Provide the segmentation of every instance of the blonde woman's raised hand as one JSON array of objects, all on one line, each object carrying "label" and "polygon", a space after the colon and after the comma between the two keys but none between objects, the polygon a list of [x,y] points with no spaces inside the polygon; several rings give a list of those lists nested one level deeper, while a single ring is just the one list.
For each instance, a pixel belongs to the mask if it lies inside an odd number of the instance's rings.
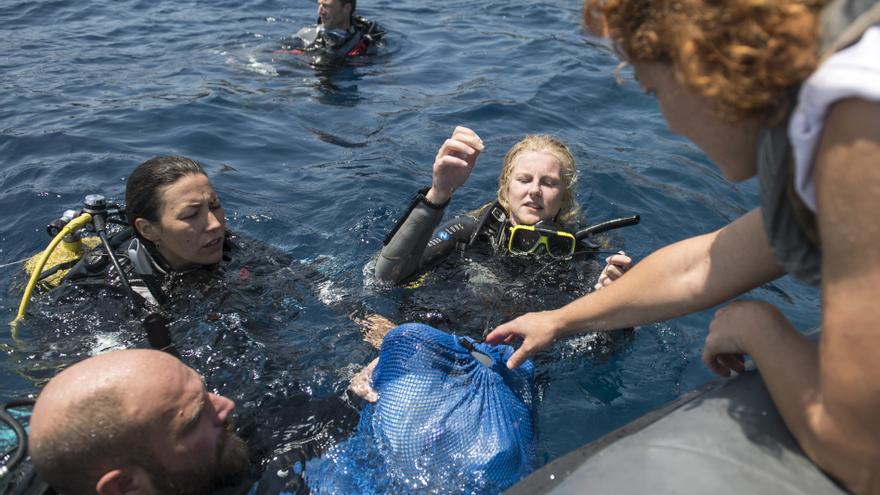
[{"label": "blonde woman's raised hand", "polygon": [[449,200],[455,190],[466,182],[484,145],[480,137],[472,129],[458,125],[453,132],[452,136],[443,143],[437,153],[433,167],[432,176],[432,186],[426,197],[432,204],[442,204]]}]

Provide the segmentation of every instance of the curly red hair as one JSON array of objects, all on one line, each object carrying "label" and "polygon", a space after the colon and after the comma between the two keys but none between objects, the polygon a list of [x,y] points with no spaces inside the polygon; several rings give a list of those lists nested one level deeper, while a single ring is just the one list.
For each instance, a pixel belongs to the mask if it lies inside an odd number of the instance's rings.
[{"label": "curly red hair", "polygon": [[765,124],[777,121],[789,108],[791,90],[816,69],[818,62],[818,13],[829,0],[585,0],[583,18],[585,26],[596,35],[610,37],[626,61],[670,63],[680,83],[715,102],[715,110],[718,116],[731,123],[754,117]]}]

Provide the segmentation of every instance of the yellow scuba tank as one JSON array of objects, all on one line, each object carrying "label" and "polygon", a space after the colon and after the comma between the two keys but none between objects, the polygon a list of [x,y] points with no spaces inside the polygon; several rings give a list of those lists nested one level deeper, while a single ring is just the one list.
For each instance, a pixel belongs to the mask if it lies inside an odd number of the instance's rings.
[{"label": "yellow scuba tank", "polygon": [[[51,273],[46,276],[41,276],[39,283],[41,289],[48,290],[58,286],[75,263],[82,258],[85,248],[91,249],[100,244],[101,240],[97,237],[87,237],[83,238],[80,231],[73,231],[63,237],[60,243],[49,255],[44,265],[40,270],[41,274]],[[73,210],[67,210],[61,218],[52,222],[46,229],[53,238],[71,220],[77,216],[77,212]],[[32,276],[45,252],[41,251],[26,261],[24,267],[28,277]]]},{"label": "yellow scuba tank", "polygon": [[[23,319],[32,293],[41,275],[45,273],[44,268],[50,256],[54,254],[56,248],[64,238],[84,227],[92,220],[92,215],[88,213],[79,214],[73,211],[67,211],[65,216],[49,225],[46,230],[54,237],[49,245],[43,252],[36,256],[36,261],[31,265],[29,280],[26,287],[15,319],[10,322],[12,339],[17,341],[17,323]],[[81,245],[72,236],[69,241],[73,245],[72,250]]]}]

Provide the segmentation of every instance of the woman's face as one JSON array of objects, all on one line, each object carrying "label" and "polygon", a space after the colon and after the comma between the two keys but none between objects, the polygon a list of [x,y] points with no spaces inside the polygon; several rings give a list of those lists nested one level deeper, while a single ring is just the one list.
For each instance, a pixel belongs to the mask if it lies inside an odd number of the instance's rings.
[{"label": "woman's face", "polygon": [[561,164],[555,156],[547,152],[539,151],[526,151],[516,157],[507,183],[507,193],[511,216],[514,224],[533,225],[542,220],[552,220],[560,210],[565,196],[565,188],[561,180]]},{"label": "woman's face", "polygon": [[208,265],[220,262],[222,258],[225,232],[225,220],[224,211],[208,177],[202,174],[191,174],[182,177],[173,183],[160,189],[160,213],[158,223],[152,223],[142,218],[135,219],[135,224],[141,234],[155,244],[160,253],[175,270],[196,265]]},{"label": "woman's face", "polygon": [[756,175],[757,134],[758,126],[752,122],[729,123],[716,116],[713,110],[711,100],[685,87],[678,82],[670,65],[657,62],[633,62],[637,80],[645,93],[654,95],[658,102],[659,107],[671,131],[689,139],[700,148],[716,164],[727,179],[733,181],[741,181]]}]

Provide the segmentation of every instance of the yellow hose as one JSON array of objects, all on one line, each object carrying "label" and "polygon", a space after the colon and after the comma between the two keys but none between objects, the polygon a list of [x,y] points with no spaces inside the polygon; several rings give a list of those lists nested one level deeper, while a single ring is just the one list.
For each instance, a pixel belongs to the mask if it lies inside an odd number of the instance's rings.
[{"label": "yellow hose", "polygon": [[91,221],[92,216],[88,213],[83,213],[78,217],[70,221],[52,240],[41,256],[36,266],[32,272],[28,283],[26,287],[15,319],[10,324],[13,339],[17,339],[17,324],[24,318],[33,290],[37,283],[47,261],[57,246],[63,238],[72,232],[81,228]]}]

